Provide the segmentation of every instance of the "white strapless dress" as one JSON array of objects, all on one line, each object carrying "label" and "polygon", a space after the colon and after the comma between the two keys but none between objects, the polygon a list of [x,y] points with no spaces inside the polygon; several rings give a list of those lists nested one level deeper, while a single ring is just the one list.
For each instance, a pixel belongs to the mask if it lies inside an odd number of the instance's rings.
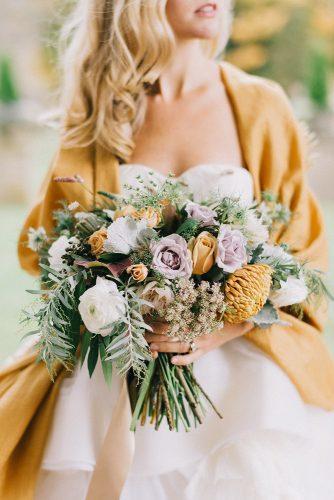
[{"label": "white strapless dress", "polygon": [[[213,412],[208,411],[204,424],[191,432],[170,433],[165,423],[157,433],[151,426],[139,427],[135,435],[136,447],[133,465],[122,493],[121,500],[226,500],[334,500],[334,413],[305,404],[289,378],[273,360],[245,339],[239,338],[205,355],[195,363],[195,373],[219,408],[223,409],[224,419],[220,421]],[[87,367],[77,368],[73,376],[63,381],[57,403],[51,431],[45,451],[36,494],[36,500],[84,500],[90,478],[120,390],[121,380],[114,373],[111,390],[106,387],[100,364],[90,380]],[[245,168],[219,164],[203,164],[192,168],[181,176],[195,194],[196,201],[216,190],[221,194],[240,196],[246,205],[253,201],[253,187],[251,175]],[[153,179],[157,182],[163,182],[165,176],[144,165],[130,164],[121,166],[121,179],[124,192],[127,185],[138,186],[138,174],[146,181]]]}]

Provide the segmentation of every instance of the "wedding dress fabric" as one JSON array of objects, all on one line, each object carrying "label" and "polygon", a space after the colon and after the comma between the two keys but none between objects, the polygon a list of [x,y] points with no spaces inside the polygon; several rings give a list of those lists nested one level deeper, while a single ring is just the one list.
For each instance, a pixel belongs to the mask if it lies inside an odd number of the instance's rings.
[{"label": "wedding dress fabric", "polygon": [[[209,409],[203,424],[187,434],[182,428],[178,433],[169,431],[166,423],[162,424],[158,432],[147,423],[144,427],[139,426],[135,435],[136,446],[133,464],[120,500],[201,500],[206,497],[212,500],[332,500],[334,496],[334,413],[305,404],[289,378],[273,360],[244,338],[238,338],[206,354],[195,362],[195,374],[224,416],[222,421]],[[62,382],[59,396],[36,490],[36,500],[83,500],[121,387],[121,379],[114,372],[111,389],[105,384],[100,363],[90,380],[85,364],[81,370],[78,366],[73,375]],[[224,196],[238,196],[246,205],[253,201],[253,187],[251,175],[243,167],[221,164],[201,164],[188,169],[180,178],[194,194],[196,202],[215,192]],[[166,177],[147,166],[139,164],[128,164],[120,166],[123,194],[127,192],[128,186],[139,187],[152,181],[160,185]]]}]

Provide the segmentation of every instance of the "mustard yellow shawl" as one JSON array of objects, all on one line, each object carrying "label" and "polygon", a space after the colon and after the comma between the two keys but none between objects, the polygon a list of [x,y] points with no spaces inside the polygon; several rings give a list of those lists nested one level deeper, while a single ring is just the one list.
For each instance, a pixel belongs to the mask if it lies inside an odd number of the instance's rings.
[{"label": "mustard yellow shawl", "polygon": [[[290,247],[301,260],[310,262],[313,267],[326,271],[327,261],[327,247],[322,216],[317,203],[307,185],[305,174],[308,167],[307,150],[303,135],[285,93],[278,84],[266,79],[250,75],[225,62],[221,62],[221,76],[233,109],[243,155],[244,165],[252,174],[257,200],[264,189],[279,194],[279,199],[293,211],[295,215],[290,225],[277,235],[277,241],[288,243]],[[15,366],[0,373],[0,448],[1,452],[0,471],[0,498],[23,500],[33,499],[33,484],[37,474],[59,384],[51,384],[44,366],[33,364],[31,355],[19,367]],[[326,315],[323,307],[313,311],[307,307],[303,321],[282,312],[282,317],[292,325],[285,327],[275,325],[266,331],[255,329],[246,337],[275,360],[287,374],[295,385],[304,401],[328,410],[334,409],[334,362],[323,340],[321,333]],[[98,190],[119,192],[118,160],[98,145],[85,148],[68,149],[60,148],[44,181],[36,204],[31,211],[24,225],[19,242],[19,257],[22,268],[33,274],[38,274],[38,264],[36,256],[26,245],[28,228],[42,225],[49,231],[52,227],[52,211],[56,208],[59,200],[79,201],[85,208],[93,205]],[[95,196],[90,195],[77,184],[52,183],[53,176],[68,176],[80,173]],[[22,402],[20,397],[30,387],[29,397]],[[17,415],[18,411],[22,418],[19,426]],[[28,474],[29,482],[24,486]],[[60,377],[64,372],[59,368]]]}]

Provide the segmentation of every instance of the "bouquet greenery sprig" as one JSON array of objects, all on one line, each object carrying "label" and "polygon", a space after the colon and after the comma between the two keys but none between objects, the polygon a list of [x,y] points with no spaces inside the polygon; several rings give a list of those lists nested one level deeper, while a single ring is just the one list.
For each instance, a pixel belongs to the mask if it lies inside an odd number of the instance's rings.
[{"label": "bouquet greenery sprig", "polygon": [[[172,364],[168,354],[161,353],[153,360],[145,334],[151,330],[151,320],[169,323],[168,335],[190,343],[202,335],[223,330],[224,324],[251,321],[265,329],[279,320],[278,308],[289,308],[301,315],[304,302],[327,293],[321,274],[295,259],[286,245],[270,244],[270,235],[278,226],[289,222],[291,214],[272,194],[264,193],[262,202],[247,207],[239,199],[217,196],[196,202],[186,186],[170,177],[158,186],[153,179],[146,184],[139,179],[140,188],[126,187],[126,197],[100,191],[100,204],[88,212],[76,202],[68,204],[64,200],[54,214],[55,226],[53,234],[47,234],[42,227],[29,229],[29,247],[38,253],[41,271],[41,288],[30,292],[38,295],[38,302],[26,314],[25,321],[35,321],[37,327],[30,333],[37,334],[39,359],[45,362],[52,377],[56,361],[72,370],[77,362],[87,365],[91,376],[97,363],[101,363],[106,382],[111,383],[113,369],[128,378],[133,410],[132,429],[149,419],[157,430],[165,418],[170,429],[178,429],[181,424],[187,430],[203,421],[206,407],[210,407],[221,417],[220,413],[195,376],[193,366],[180,367]],[[56,178],[55,182],[83,182],[79,175],[72,178]]]}]

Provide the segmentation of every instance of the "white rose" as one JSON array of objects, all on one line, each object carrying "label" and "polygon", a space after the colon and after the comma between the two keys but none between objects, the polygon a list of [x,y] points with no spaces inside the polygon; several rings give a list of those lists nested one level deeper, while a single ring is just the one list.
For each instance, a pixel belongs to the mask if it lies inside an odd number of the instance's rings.
[{"label": "white rose", "polygon": [[151,303],[153,306],[144,305],[142,308],[142,314],[148,314],[152,309],[158,312],[163,312],[170,303],[174,300],[174,296],[173,292],[170,287],[166,286],[160,287],[156,281],[151,281],[144,287],[139,291],[139,296],[143,299]]},{"label": "white rose", "polygon": [[84,292],[79,299],[80,303],[78,308],[82,319],[89,332],[106,336],[110,333],[109,329],[101,330],[103,328],[118,321],[125,312],[125,300],[122,294],[119,292],[115,283],[104,278],[98,277],[95,285]]},{"label": "white rose", "polygon": [[256,246],[265,242],[269,240],[269,233],[267,228],[261,219],[257,217],[253,210],[248,210],[246,220],[244,228],[244,233],[247,238],[252,245]]},{"label": "white rose", "polygon": [[142,231],[147,228],[147,221],[144,219],[137,221],[130,217],[120,217],[107,228],[107,237],[104,243],[104,250],[107,252],[119,253],[127,255],[138,246],[138,239]]},{"label": "white rose", "polygon": [[274,306],[278,308],[288,306],[294,304],[298,304],[302,302],[307,298],[308,294],[308,289],[306,285],[305,281],[303,277],[299,278],[289,276],[285,282],[281,280],[281,288],[277,290],[272,291],[269,297]]}]

